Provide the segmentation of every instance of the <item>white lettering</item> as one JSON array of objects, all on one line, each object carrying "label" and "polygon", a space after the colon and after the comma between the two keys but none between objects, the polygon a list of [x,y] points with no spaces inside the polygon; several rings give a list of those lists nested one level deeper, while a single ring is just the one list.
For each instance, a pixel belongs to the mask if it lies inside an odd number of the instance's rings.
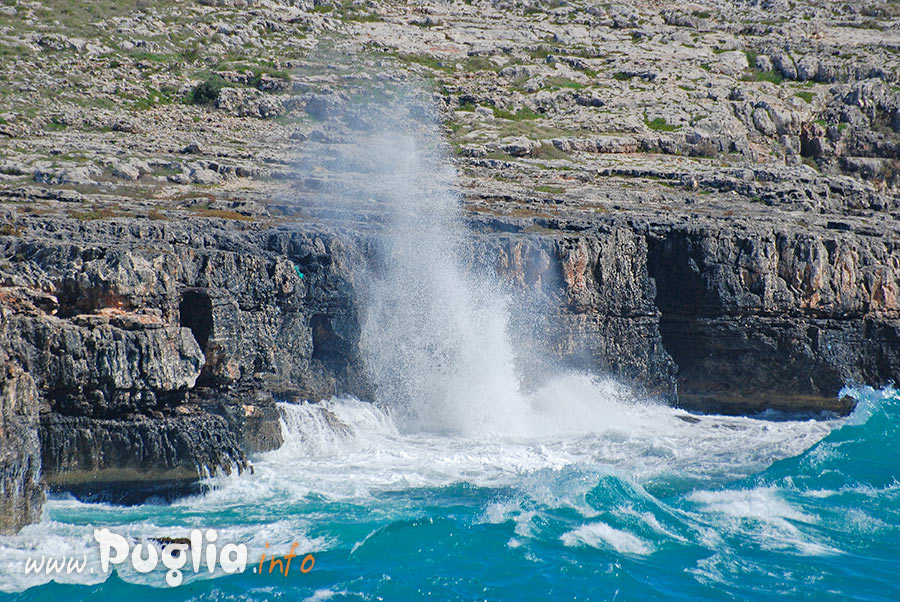
[{"label": "white lettering", "polygon": [[37,574],[42,571],[46,558],[42,554],[41,559],[39,565],[32,557],[27,557],[25,560],[25,574],[33,573]]},{"label": "white lettering", "polygon": [[[129,546],[127,540],[123,537],[117,534],[111,532],[106,528],[99,530],[94,529],[94,538],[100,546],[101,571],[108,572],[110,563],[114,564],[118,564],[124,561],[128,557]],[[111,558],[109,553],[112,548],[115,552],[115,556]]]},{"label": "white lettering", "polygon": [[183,568],[187,561],[187,544],[168,544],[163,548],[162,557],[162,562],[165,567],[170,569],[166,575],[166,581],[169,586],[175,587],[181,584],[183,579],[183,575],[180,569]]},{"label": "white lettering", "polygon": [[[134,548],[131,555],[132,563],[135,570],[141,573],[147,573],[155,569],[158,563],[158,555],[155,547],[149,543],[139,543]],[[141,550],[145,546],[147,550],[147,558],[142,557]]]},{"label": "white lettering", "polygon": [[229,544],[223,546],[219,560],[223,571],[229,574],[245,571],[246,566],[248,550],[245,544]]},{"label": "white lettering", "polygon": [[67,574],[71,574],[74,572],[79,574],[83,572],[87,564],[87,554],[83,555],[82,563],[79,565],[75,557],[70,558],[67,564]]}]

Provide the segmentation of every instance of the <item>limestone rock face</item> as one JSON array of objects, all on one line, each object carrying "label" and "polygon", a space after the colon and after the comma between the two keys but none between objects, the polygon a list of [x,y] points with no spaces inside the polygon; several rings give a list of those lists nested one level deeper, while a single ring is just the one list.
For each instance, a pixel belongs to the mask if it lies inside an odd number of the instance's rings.
[{"label": "limestone rock face", "polygon": [[9,311],[0,306],[0,534],[13,534],[26,524],[36,521],[40,516],[45,493],[40,483],[41,471],[41,456],[38,429],[39,395],[32,378],[8,358],[4,343],[4,334],[7,330]]},{"label": "limestone rock face", "polygon": [[900,314],[897,303],[898,272],[895,244],[842,233],[799,233],[776,228],[756,228],[745,231],[706,231],[690,226],[650,234],[650,268],[657,285],[657,304],[661,312],[660,329],[664,345],[679,368],[677,377],[679,404],[708,411],[746,412],[766,408],[813,411],[827,409],[842,413],[851,409],[836,395],[845,382],[886,384],[900,359]]},{"label": "limestone rock face", "polygon": [[[9,484],[22,508],[41,507],[30,487],[37,487],[43,458],[43,480],[51,489],[70,491],[86,498],[133,502],[150,495],[166,497],[192,491],[200,476],[248,468],[247,454],[276,448],[282,443],[275,400],[320,399],[342,391],[364,394],[354,355],[356,330],[341,242],[314,233],[285,230],[260,233],[225,226],[220,229],[169,224],[148,227],[131,221],[79,225],[67,220],[42,220],[27,236],[2,238],[3,253],[17,261],[2,268],[3,366],[8,366],[3,386],[4,438],[31,444],[4,445]],[[22,510],[15,524],[34,519],[34,512]]]},{"label": "limestone rock face", "polygon": [[[371,229],[339,230],[321,225],[257,228],[234,221],[147,224],[131,219],[77,223],[69,219],[29,218],[20,236],[0,238],[0,253],[16,260],[2,265],[3,465],[6,500],[12,505],[7,531],[37,517],[42,497],[39,473],[48,487],[90,499],[134,502],[151,495],[169,497],[195,491],[201,475],[247,469],[247,454],[281,445],[276,400],[316,400],[343,393],[371,398],[359,355],[359,311],[354,288],[369,260]],[[894,241],[852,231],[852,224],[833,221],[809,230],[745,219],[690,224],[662,215],[642,219],[612,214],[590,218],[543,219],[539,233],[530,219],[472,217],[471,261],[493,271],[523,302],[511,312],[511,330],[532,333],[533,348],[519,348],[520,354],[615,377],[643,394],[691,408],[720,412],[850,410],[836,394],[848,380],[878,385],[894,378],[900,361],[900,266]]]},{"label": "limestone rock face", "polygon": [[[475,242],[478,260],[496,273],[520,295],[529,300],[511,315],[514,333],[518,323],[525,334],[516,341],[520,352],[544,357],[590,373],[613,375],[643,394],[671,401],[675,400],[674,374],[675,366],[663,347],[659,327],[660,315],[654,301],[655,287],[648,271],[646,238],[624,223],[584,233],[562,235],[558,237],[511,235],[481,236]],[[521,346],[529,343],[543,346],[522,352]]]}]

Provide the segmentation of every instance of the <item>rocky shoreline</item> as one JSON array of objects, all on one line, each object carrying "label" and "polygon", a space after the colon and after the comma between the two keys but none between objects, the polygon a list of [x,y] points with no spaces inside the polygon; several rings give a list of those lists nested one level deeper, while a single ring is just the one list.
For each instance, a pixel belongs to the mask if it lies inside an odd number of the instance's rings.
[{"label": "rocky shoreline", "polygon": [[900,375],[900,101],[897,36],[900,20],[891,3],[873,3],[854,13],[806,4],[718,2],[688,10],[649,4],[446,3],[418,7],[380,3],[170,2],[82,23],[87,4],[50,20],[51,1],[0,10],[0,41],[11,58],[0,66],[0,427],[1,532],[11,532],[39,518],[45,490],[122,503],[194,493],[205,475],[251,470],[250,455],[281,445],[276,401],[321,400],[337,393],[371,397],[358,354],[359,318],[353,291],[378,226],[378,202],[363,202],[350,213],[337,209],[331,191],[354,180],[339,165],[375,120],[359,97],[379,96],[391,106],[393,90],[372,80],[424,82],[445,132],[472,238],[472,261],[488,268],[523,299],[546,299],[516,308],[521,322],[540,322],[550,352],[565,365],[615,377],[645,395],[701,412],[850,412],[851,404],[837,395],[844,383],[888,384]]}]

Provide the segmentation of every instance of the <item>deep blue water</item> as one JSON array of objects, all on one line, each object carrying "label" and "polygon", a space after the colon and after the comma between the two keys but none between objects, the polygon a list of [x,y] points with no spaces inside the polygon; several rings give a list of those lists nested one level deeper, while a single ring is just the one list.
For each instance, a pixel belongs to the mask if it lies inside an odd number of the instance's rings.
[{"label": "deep blue water", "polygon": [[[349,400],[286,409],[286,447],[256,459],[256,474],[216,480],[211,493],[174,504],[119,508],[60,499],[49,502],[44,522],[0,543],[5,599],[20,600],[558,600],[900,600],[900,396],[894,391],[864,390],[857,411],[848,419],[829,421],[772,421],[703,416],[696,425],[679,418],[684,412],[653,406],[609,405],[610,427],[589,433],[520,437],[403,433],[388,417],[369,405]],[[251,548],[249,565],[254,567],[266,542],[279,554],[298,541],[298,552],[314,554],[315,564],[310,573],[225,575],[194,577],[175,589],[164,585],[164,568],[142,576],[129,569],[111,576],[71,577],[88,584],[43,583],[21,574],[25,554],[96,553],[90,535],[101,524],[135,537],[181,536],[192,526],[219,529],[220,541],[244,542]],[[325,408],[349,427],[336,434],[320,417]]]}]

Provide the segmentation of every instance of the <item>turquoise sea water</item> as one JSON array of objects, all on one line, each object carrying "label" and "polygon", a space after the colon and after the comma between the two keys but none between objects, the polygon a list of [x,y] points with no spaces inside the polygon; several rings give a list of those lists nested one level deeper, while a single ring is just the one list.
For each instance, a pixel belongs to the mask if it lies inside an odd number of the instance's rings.
[{"label": "turquoise sea water", "polygon": [[[3,598],[14,600],[577,600],[900,600],[900,425],[900,397],[895,390],[858,389],[859,407],[848,419],[790,421],[700,416],[698,423],[667,407],[598,400],[598,422],[584,432],[562,428],[517,437],[406,432],[376,406],[351,400],[284,407],[286,446],[255,459],[256,473],[213,480],[210,493],[171,504],[123,508],[59,498],[48,503],[43,522],[0,540]],[[165,585],[163,567],[144,575],[122,567],[113,576],[90,574],[49,577],[23,574],[25,555],[88,554],[90,567],[99,572],[91,532],[100,525],[135,538],[185,536],[192,527],[217,528],[220,542],[246,543],[250,549],[248,570],[237,575],[186,573],[186,582],[175,589]],[[251,572],[265,546],[283,555],[297,541],[297,553],[315,555],[314,569],[304,575],[297,560],[288,576]]]}]

